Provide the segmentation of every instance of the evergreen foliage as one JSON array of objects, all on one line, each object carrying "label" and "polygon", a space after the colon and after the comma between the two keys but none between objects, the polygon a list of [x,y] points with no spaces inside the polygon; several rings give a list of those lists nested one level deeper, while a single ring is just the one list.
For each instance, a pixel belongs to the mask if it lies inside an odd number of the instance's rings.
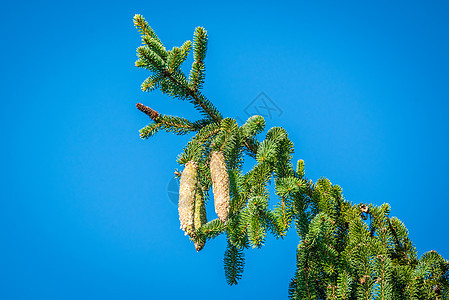
[{"label": "evergreen foliage", "polygon": [[[224,267],[227,284],[234,285],[241,279],[244,266],[244,250],[251,248],[262,248],[269,233],[277,238],[285,236],[293,225],[300,239],[296,252],[297,269],[289,285],[290,299],[449,299],[449,263],[433,250],[418,258],[416,249],[409,238],[407,229],[399,219],[390,216],[390,205],[355,204],[344,199],[341,187],[322,177],[314,183],[306,177],[304,160],[297,161],[295,170],[291,159],[295,149],[286,132],[282,127],[271,128],[260,142],[257,137],[265,129],[265,122],[262,116],[252,116],[240,127],[234,119],[222,117],[218,110],[201,92],[205,77],[205,61],[208,39],[206,30],[201,27],[195,29],[193,43],[187,40],[182,46],[167,50],[143,17],[136,14],[134,22],[142,37],[142,45],[137,50],[138,59],[135,65],[153,72],[142,84],[142,91],[151,91],[157,89],[176,99],[189,101],[204,117],[194,122],[181,117],[163,115],[140,103],[136,106],[151,118],[152,123],[140,130],[140,138],[146,139],[156,134],[161,129],[179,135],[195,133],[178,158],[178,163],[186,167],[182,186],[186,190],[179,202],[189,208],[182,208],[182,226],[199,252],[207,241],[225,233],[227,240],[227,247],[224,257]],[[226,202],[225,214],[207,223],[204,206],[214,183],[214,197]],[[188,78],[180,67],[192,49],[194,60]],[[269,208],[268,182],[273,182],[278,200],[273,209]],[[245,157],[252,157],[254,164],[253,168],[245,173],[241,170]],[[210,159],[218,153],[220,158],[218,164]]]}]

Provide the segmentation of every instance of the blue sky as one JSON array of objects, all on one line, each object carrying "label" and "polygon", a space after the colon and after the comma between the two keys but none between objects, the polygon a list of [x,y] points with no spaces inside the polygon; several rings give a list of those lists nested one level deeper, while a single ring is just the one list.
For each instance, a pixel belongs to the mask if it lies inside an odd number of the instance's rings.
[{"label": "blue sky", "polygon": [[168,191],[178,155],[189,138],[162,133],[148,141],[139,140],[138,131],[149,119],[134,107],[139,101],[163,113],[197,119],[200,115],[190,106],[157,93],[141,93],[140,83],[150,74],[134,67],[135,49],[141,42],[131,20],[136,12],[144,15],[169,49],[191,39],[195,26],[204,26],[210,35],[205,92],[225,116],[247,119],[245,109],[263,91],[283,112],[267,118],[267,125],[285,127],[295,145],[295,159],[305,159],[307,176],[315,180],[324,176],[343,187],[345,197],[350,201],[379,204],[390,202],[393,215],[405,222],[420,254],[433,248],[449,259],[447,210],[449,170],[448,118],[449,80],[449,5],[444,1],[380,1],[373,3],[356,1],[228,2],[220,4],[210,2],[90,1],[67,2],[59,1],[1,3],[0,16],[1,43],[0,80],[2,109],[1,126],[2,140],[0,234],[0,299],[195,299],[199,297],[219,299],[258,297],[262,299],[286,299],[288,283],[294,271],[297,238],[293,231],[285,240],[269,239],[263,249],[246,251],[245,273],[238,286],[228,287],[225,282],[222,261],[225,245],[223,236],[209,243],[198,254],[179,229],[176,206],[170,199]]}]

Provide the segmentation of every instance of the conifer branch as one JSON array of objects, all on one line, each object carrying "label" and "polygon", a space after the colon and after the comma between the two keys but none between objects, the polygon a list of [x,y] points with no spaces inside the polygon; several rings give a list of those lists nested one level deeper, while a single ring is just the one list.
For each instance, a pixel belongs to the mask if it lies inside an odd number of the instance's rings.
[{"label": "conifer branch", "polygon": [[245,147],[246,147],[249,152],[251,156],[256,157],[258,149],[258,142],[254,139],[245,139],[243,142]]},{"label": "conifer branch", "polygon": [[[152,29],[141,15],[134,16],[134,23],[142,35],[142,39],[146,46],[142,46],[137,49],[139,59],[136,63],[136,66],[146,68],[154,72],[157,77],[150,80],[142,86],[142,90],[149,90],[154,87],[155,82],[160,82],[165,78],[175,85],[177,91],[171,91],[172,96],[178,97],[182,99],[189,99],[192,104],[206,114],[209,118],[215,122],[221,122],[222,116],[209,100],[198,91],[198,82],[193,86],[189,86],[189,83],[185,80],[180,81],[180,78],[186,78],[178,69],[180,64],[184,61],[190,49],[190,41],[188,41],[180,48],[175,47],[173,50],[167,53],[160,40]],[[207,34],[204,28],[200,27],[196,29],[194,37],[194,57],[197,64],[202,65],[207,49]],[[204,75],[198,73],[196,76],[197,80],[201,79]],[[168,86],[164,90],[168,93],[170,88]],[[203,66],[198,71],[204,70]]]},{"label": "conifer branch", "polygon": [[238,280],[241,278],[244,267],[244,258],[243,249],[233,246],[228,240],[228,245],[225,254],[224,258],[225,272],[226,279],[228,284],[231,285],[237,284]]},{"label": "conifer branch", "polygon": [[146,21],[144,17],[138,14],[137,13],[134,17],[134,23],[137,28],[142,35],[145,35],[152,38],[161,44],[162,44],[157,36],[153,30]]},{"label": "conifer branch", "polygon": [[[284,128],[272,127],[260,143],[256,137],[265,127],[265,120],[260,116],[252,116],[240,128],[234,119],[224,118],[216,108],[201,92],[205,76],[204,62],[208,43],[207,31],[202,26],[195,29],[193,43],[187,41],[180,47],[167,51],[158,37],[142,16],[136,14],[134,22],[142,36],[142,45],[137,50],[136,66],[150,70],[152,74],[142,84],[142,90],[147,91],[158,89],[169,96],[190,102],[205,118],[193,122],[181,117],[164,115],[140,103],[136,105],[138,109],[150,117],[153,122],[140,130],[141,138],[148,138],[162,129],[179,135],[196,132],[177,159],[188,171],[195,165],[195,185],[188,185],[188,172],[181,174],[184,188],[194,186],[195,199],[184,213],[188,217],[181,220],[197,250],[201,250],[207,240],[226,233],[227,241],[224,262],[226,281],[231,285],[236,284],[242,275],[244,264],[243,250],[250,246],[262,248],[268,231],[277,238],[285,236],[293,222],[300,240],[297,251],[297,270],[290,284],[289,295],[291,299],[343,299],[347,300],[366,299],[446,299],[449,295],[449,263],[432,250],[418,259],[416,248],[409,239],[406,227],[399,219],[389,217],[390,209],[388,205],[356,205],[344,199],[341,188],[323,177],[315,182],[306,178],[303,160],[297,161],[295,170],[292,163],[294,148]],[[218,199],[222,207],[217,214],[219,218],[207,223],[204,203],[208,199],[211,186],[214,194],[214,202]],[[181,66],[192,49],[194,61],[188,78],[181,70]],[[256,159],[255,167],[243,174],[244,153]],[[273,210],[269,208],[269,185],[273,182],[278,200]],[[191,195],[184,190],[183,200],[191,200]],[[194,216],[194,222],[190,225],[189,217]]]},{"label": "conifer branch", "polygon": [[138,109],[150,117],[158,126],[153,126],[147,127],[141,130],[142,132],[141,137],[146,138],[154,134],[149,134],[150,129],[155,132],[160,129],[164,129],[168,132],[173,132],[179,135],[186,134],[193,131],[197,131],[209,123],[205,120],[200,120],[193,123],[186,119],[178,117],[174,117],[161,114],[147,106],[137,102],[136,106]]},{"label": "conifer branch", "polygon": [[389,228],[394,238],[395,243],[397,248],[400,249],[402,249],[402,246],[396,233],[396,231],[394,227],[393,227],[391,223],[390,218],[387,218]]}]

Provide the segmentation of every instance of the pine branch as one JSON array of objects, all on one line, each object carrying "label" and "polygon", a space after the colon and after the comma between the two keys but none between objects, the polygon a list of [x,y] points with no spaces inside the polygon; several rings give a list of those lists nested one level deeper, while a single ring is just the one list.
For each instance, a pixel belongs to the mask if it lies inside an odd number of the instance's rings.
[{"label": "pine branch", "polygon": [[146,21],[144,17],[138,14],[136,14],[133,19],[134,20],[134,24],[138,29],[142,36],[143,35],[150,37],[162,45],[162,44],[155,32],[153,30]]},{"label": "pine branch", "polygon": [[242,248],[238,248],[234,246],[228,241],[227,250],[226,248],[224,259],[225,272],[226,280],[229,285],[237,284],[239,279],[241,279],[242,274],[244,267],[244,256]]},{"label": "pine branch", "polygon": [[213,239],[218,236],[225,232],[225,227],[223,223],[217,218],[201,226],[196,232],[195,240],[204,243],[208,240]]},{"label": "pine branch", "polygon": [[247,138],[243,140],[244,144],[244,145],[247,149],[248,150],[250,155],[254,158],[256,158],[258,149],[259,147],[259,143],[255,138],[251,139]]},{"label": "pine branch", "polygon": [[[156,130],[163,129],[168,132],[173,132],[179,135],[183,135],[194,131],[198,131],[209,123],[207,120],[200,120],[195,122],[191,122],[188,120],[183,118],[170,116],[161,114],[147,106],[137,102],[136,106],[138,109],[150,117],[158,126],[154,126],[146,127],[145,132],[151,129],[153,130],[158,129]],[[144,133],[143,135],[145,139],[155,134]]]},{"label": "pine branch", "polygon": [[[139,59],[136,63],[136,66],[146,68],[154,72],[155,77],[149,77],[147,81],[142,85],[142,89],[145,91],[157,88],[156,82],[161,82],[164,91],[175,97],[189,100],[198,109],[206,114],[209,118],[215,122],[219,122],[223,119],[219,112],[207,98],[198,91],[199,82],[204,75],[197,72],[196,76],[196,83],[192,86],[185,78],[178,68],[186,58],[191,48],[190,40],[188,41],[180,48],[175,47],[172,51],[167,52],[158,37],[142,16],[136,15],[134,18],[134,23],[143,37],[144,46],[139,47],[137,51]],[[194,58],[197,64],[203,64],[207,48],[207,34],[204,28],[200,27],[196,29],[194,37]],[[166,79],[173,84],[173,91],[168,83],[162,79]],[[204,66],[199,66],[198,72],[204,69]]]},{"label": "pine branch", "polygon": [[156,134],[157,134],[161,127],[161,124],[155,123],[151,124],[150,124],[139,130],[140,134],[140,138],[144,139],[148,139],[148,138],[153,136]]},{"label": "pine branch", "polygon": [[[147,91],[158,89],[169,96],[192,103],[205,118],[193,122],[181,117],[164,115],[140,103],[135,106],[154,122],[139,130],[143,139],[152,136],[162,129],[179,135],[196,132],[177,159],[178,163],[189,169],[189,161],[195,164],[197,182],[194,227],[189,234],[197,250],[201,250],[206,241],[225,233],[227,237],[227,247],[224,258],[225,277],[228,284],[236,284],[242,276],[244,265],[243,250],[251,245],[257,248],[263,246],[268,230],[277,238],[285,236],[293,221],[300,240],[297,251],[297,270],[290,284],[289,295],[291,299],[393,299],[397,300],[422,299],[445,299],[449,297],[449,263],[433,250],[418,259],[416,248],[409,238],[407,228],[398,218],[389,218],[390,208],[386,203],[380,206],[369,204],[356,205],[344,199],[341,188],[323,177],[315,183],[306,177],[303,160],[297,161],[295,170],[292,163],[294,148],[284,128],[272,127],[260,143],[256,137],[265,129],[265,120],[260,116],[252,116],[240,128],[234,119],[224,118],[215,107],[201,92],[205,77],[205,59],[208,43],[207,31],[201,27],[195,29],[193,43],[187,41],[180,47],[167,51],[158,37],[142,16],[136,14],[134,22],[142,37],[143,44],[137,50],[136,66],[150,70],[152,74],[142,84],[142,90]],[[206,223],[205,206],[212,186],[215,200],[224,205],[219,215],[227,215]],[[188,79],[181,68],[192,48],[194,60]],[[254,168],[243,174],[244,153],[256,159]],[[269,185],[274,182],[275,194],[280,198],[272,210],[268,208],[270,196]],[[217,190],[217,179],[211,180],[218,169],[226,179]],[[220,152],[220,168],[211,166],[218,162],[212,158]]]}]

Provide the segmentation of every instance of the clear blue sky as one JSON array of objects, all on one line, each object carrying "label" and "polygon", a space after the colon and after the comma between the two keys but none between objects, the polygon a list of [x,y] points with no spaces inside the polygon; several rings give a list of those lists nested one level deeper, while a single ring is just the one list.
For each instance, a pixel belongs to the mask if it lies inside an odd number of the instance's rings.
[{"label": "clear blue sky", "polygon": [[2,139],[0,233],[0,299],[216,299],[286,299],[288,283],[294,271],[297,238],[294,232],[284,240],[269,239],[264,249],[246,251],[247,262],[244,276],[238,286],[228,287],[225,282],[222,263],[225,241],[222,237],[208,243],[202,252],[197,253],[179,229],[176,205],[171,202],[167,190],[177,164],[175,159],[189,138],[163,133],[149,141],[139,140],[138,131],[149,119],[135,108],[135,103],[142,102],[164,113],[197,119],[199,115],[188,104],[173,100],[157,92],[148,94],[140,91],[140,83],[150,74],[134,67],[135,49],[141,42],[131,20],[135,13],[144,14],[169,49],[191,38],[195,26],[204,26],[210,35],[205,93],[226,116],[246,119],[245,109],[262,90],[283,112],[266,119],[269,126],[284,126],[295,144],[295,159],[304,158],[308,176],[315,180],[323,176],[342,186],[347,200],[374,204],[391,203],[393,215],[404,221],[420,254],[433,248],[449,259],[448,188],[449,70],[449,6],[446,1],[337,1],[253,2],[231,1],[219,3],[193,1],[82,1],[9,1],[1,4],[0,15],[1,44],[0,79],[2,109],[0,118]]}]

